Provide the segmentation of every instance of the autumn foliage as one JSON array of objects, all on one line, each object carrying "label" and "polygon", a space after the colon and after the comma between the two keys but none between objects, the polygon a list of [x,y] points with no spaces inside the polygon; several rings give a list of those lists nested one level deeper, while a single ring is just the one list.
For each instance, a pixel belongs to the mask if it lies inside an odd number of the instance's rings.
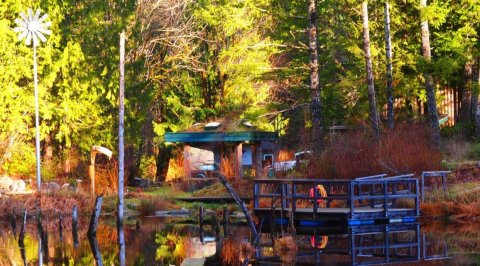
[{"label": "autumn foliage", "polygon": [[410,173],[419,174],[423,171],[436,170],[441,170],[441,153],[432,146],[428,128],[421,124],[400,124],[393,130],[385,129],[379,141],[375,141],[368,132],[360,131],[354,131],[337,135],[331,137],[325,149],[320,158],[313,158],[309,164],[309,175],[316,177],[328,179],[347,179],[384,173],[390,175],[394,175]]}]

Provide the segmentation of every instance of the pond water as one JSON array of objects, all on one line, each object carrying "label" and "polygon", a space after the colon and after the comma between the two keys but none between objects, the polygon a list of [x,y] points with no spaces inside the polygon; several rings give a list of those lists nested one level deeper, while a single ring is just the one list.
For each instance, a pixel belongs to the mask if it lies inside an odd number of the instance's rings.
[{"label": "pond water", "polygon": [[[480,265],[480,225],[452,226],[435,224],[422,227],[416,223],[404,225],[381,225],[361,227],[297,230],[293,238],[282,238],[282,232],[263,232],[255,249],[249,245],[250,233],[247,227],[242,225],[232,225],[227,228],[229,238],[223,240],[223,248],[215,242],[215,231],[219,232],[219,238],[223,238],[223,225],[216,229],[205,222],[204,243],[201,243],[199,226],[192,223],[192,219],[179,218],[151,217],[142,219],[137,225],[134,221],[124,226],[126,265],[220,265],[220,259],[238,266],[239,259],[255,256],[251,261],[255,265],[357,265],[376,264],[407,265]],[[13,227],[10,221],[0,221],[0,265],[95,265],[118,265],[119,258],[116,226],[113,217],[101,217],[96,240],[89,241],[87,234],[88,221],[79,221],[78,242],[75,244],[70,221],[64,219],[61,231],[58,219],[45,219],[43,223],[47,236],[42,242],[35,220],[31,219],[27,222],[23,249],[18,245],[20,221]],[[213,257],[219,248],[223,251],[223,256],[219,259]],[[272,241],[281,237],[283,241]]]}]

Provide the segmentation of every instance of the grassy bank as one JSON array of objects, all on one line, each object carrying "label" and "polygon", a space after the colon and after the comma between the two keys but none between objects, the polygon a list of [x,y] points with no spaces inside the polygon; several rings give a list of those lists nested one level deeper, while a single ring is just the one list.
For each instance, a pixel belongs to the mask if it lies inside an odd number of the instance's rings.
[{"label": "grassy bank", "polygon": [[421,204],[422,220],[440,220],[457,223],[465,223],[480,222],[480,182],[475,182],[458,183],[450,186],[445,193],[440,190],[434,191],[427,194],[428,196],[425,202]]}]

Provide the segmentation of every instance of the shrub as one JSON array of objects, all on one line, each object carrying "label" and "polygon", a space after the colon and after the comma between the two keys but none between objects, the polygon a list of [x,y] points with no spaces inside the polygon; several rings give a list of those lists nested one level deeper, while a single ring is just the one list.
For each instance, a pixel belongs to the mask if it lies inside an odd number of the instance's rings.
[{"label": "shrub", "polygon": [[147,178],[153,180],[155,179],[156,173],[156,164],[155,157],[153,156],[142,156],[140,163],[139,173],[142,178]]},{"label": "shrub", "polygon": [[308,175],[328,179],[349,179],[358,177],[385,173],[391,175],[410,173],[420,174],[422,171],[435,170],[441,169],[441,154],[431,144],[431,140],[428,127],[420,124],[409,125],[405,124],[401,124],[392,130],[386,130],[382,135],[380,141],[376,142],[366,132],[355,131],[349,132],[330,140],[320,158],[312,158],[309,164]]},{"label": "shrub", "polygon": [[470,143],[464,140],[458,139],[451,139],[445,141],[444,147],[445,159],[449,162],[458,162],[464,160],[468,157],[471,156],[473,147],[472,148],[471,143]]},{"label": "shrub", "polygon": [[234,179],[235,177],[235,172],[233,159],[227,156],[223,156],[221,159],[220,166],[220,173],[224,176],[230,180]]},{"label": "shrub", "polygon": [[162,210],[166,210],[171,208],[174,207],[173,204],[164,198],[158,197],[154,197],[150,198],[142,199],[139,204],[137,208],[138,211],[140,212],[141,216],[145,216],[152,215],[157,211]]},{"label": "shrub", "polygon": [[480,143],[475,143],[471,148],[470,154],[473,159],[480,159]]},{"label": "shrub", "polygon": [[184,176],[183,155],[182,151],[179,149],[175,151],[174,150],[172,158],[169,161],[169,163],[165,181],[171,181],[179,179],[183,177]]},{"label": "shrub", "polygon": [[288,263],[294,263],[297,255],[298,247],[298,245],[295,239],[291,236],[287,236],[277,239],[274,246],[275,254],[279,256],[282,261],[283,262]]},{"label": "shrub", "polygon": [[24,178],[35,176],[35,165],[36,161],[35,154],[35,147],[26,144],[21,142],[16,143],[14,148],[11,149],[11,153],[4,157],[4,162],[2,166],[1,166],[6,173],[11,176],[23,177]]},{"label": "shrub", "polygon": [[277,160],[280,161],[285,161],[294,160],[294,152],[290,150],[280,150],[278,154],[278,156]]}]

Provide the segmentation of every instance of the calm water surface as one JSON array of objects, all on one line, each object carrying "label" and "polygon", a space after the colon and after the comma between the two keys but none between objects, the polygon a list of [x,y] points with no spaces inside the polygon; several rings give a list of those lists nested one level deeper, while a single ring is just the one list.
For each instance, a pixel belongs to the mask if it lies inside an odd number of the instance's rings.
[{"label": "calm water surface", "polygon": [[[262,233],[258,246],[254,253],[258,259],[254,264],[261,265],[362,265],[371,264],[412,265],[480,265],[480,225],[455,226],[439,225],[421,226],[416,223],[404,226],[376,226],[349,228],[338,228],[329,232],[324,230],[311,230],[303,232],[298,231],[294,239],[299,251],[295,253],[288,249],[279,252],[280,246],[274,247],[272,239],[281,237],[281,231],[272,236],[269,232]],[[46,241],[41,241],[35,220],[28,220],[24,242],[25,248],[19,248],[18,237],[21,222],[16,222],[15,231],[10,221],[0,221],[0,265],[92,265],[96,264],[111,265],[118,265],[117,229],[113,218],[101,217],[96,241],[90,241],[86,235],[88,221],[81,221],[79,225],[77,246],[75,245],[71,227],[71,221],[63,220],[61,239],[58,219],[47,219],[43,222],[47,232]],[[204,263],[204,258],[211,257],[216,253],[217,245],[214,240],[214,230],[206,221],[205,232],[206,243],[202,244],[199,238],[200,233],[198,225],[185,223],[184,218],[167,218],[154,217],[142,219],[137,227],[135,221],[124,226],[127,265],[194,265],[219,265],[220,261],[209,258]],[[230,245],[230,257],[244,256],[243,248],[250,237],[248,228],[241,226],[230,226],[230,241],[225,245]],[[222,238],[224,230],[219,230]]]}]

